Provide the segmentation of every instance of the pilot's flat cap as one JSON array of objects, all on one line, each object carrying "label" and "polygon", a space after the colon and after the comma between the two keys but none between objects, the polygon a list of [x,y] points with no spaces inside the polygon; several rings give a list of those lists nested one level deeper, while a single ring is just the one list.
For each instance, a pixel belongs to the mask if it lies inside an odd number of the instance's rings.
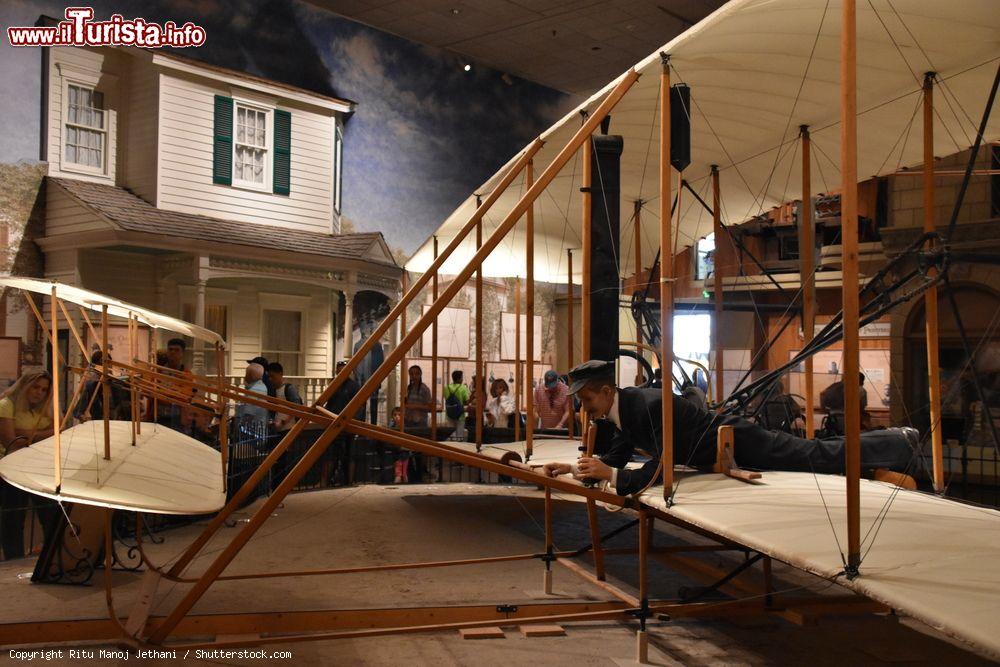
[{"label": "pilot's flat cap", "polygon": [[615,370],[615,363],[611,361],[593,359],[582,363],[569,371],[569,378],[571,383],[569,394],[575,394],[581,389],[590,381],[600,379],[614,380]]}]

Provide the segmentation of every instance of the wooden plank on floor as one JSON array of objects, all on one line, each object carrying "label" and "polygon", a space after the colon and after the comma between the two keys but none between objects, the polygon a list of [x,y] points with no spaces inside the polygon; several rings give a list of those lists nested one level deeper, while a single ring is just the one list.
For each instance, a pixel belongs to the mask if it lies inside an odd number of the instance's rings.
[{"label": "wooden plank on floor", "polygon": [[482,627],[478,628],[467,628],[459,630],[461,637],[468,640],[477,639],[502,639],[506,637],[503,631],[500,627]]},{"label": "wooden plank on floor", "polygon": [[520,631],[524,637],[546,637],[565,636],[566,632],[561,625],[552,624],[544,625],[526,625],[520,626]]}]

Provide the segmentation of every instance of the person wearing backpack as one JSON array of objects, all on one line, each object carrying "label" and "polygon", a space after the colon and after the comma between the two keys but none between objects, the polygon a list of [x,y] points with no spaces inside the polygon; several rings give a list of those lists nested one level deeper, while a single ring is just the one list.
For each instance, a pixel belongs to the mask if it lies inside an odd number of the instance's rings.
[{"label": "person wearing backpack", "polygon": [[452,372],[452,383],[445,386],[443,393],[447,423],[454,428],[453,438],[463,440],[465,436],[465,407],[470,399],[470,392],[468,388],[463,382],[463,371],[456,370]]}]

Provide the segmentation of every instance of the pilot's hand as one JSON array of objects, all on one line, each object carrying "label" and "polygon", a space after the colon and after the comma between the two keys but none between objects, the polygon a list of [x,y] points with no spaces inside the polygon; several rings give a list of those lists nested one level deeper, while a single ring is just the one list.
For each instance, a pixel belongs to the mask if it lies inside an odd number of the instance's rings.
[{"label": "pilot's hand", "polygon": [[601,480],[610,480],[612,476],[612,468],[599,459],[594,457],[583,457],[578,460],[577,465],[580,477]]},{"label": "pilot's hand", "polygon": [[546,463],[543,468],[544,474],[548,477],[556,477],[560,475],[572,473],[572,468],[570,464],[562,463]]}]

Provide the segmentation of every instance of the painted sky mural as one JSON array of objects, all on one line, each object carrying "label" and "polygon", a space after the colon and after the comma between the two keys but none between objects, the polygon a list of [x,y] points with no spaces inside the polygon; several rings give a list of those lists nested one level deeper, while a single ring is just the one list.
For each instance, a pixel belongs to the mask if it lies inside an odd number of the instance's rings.
[{"label": "painted sky mural", "polygon": [[[119,13],[128,18],[139,16],[152,21],[193,22],[206,28],[208,38],[203,48],[183,50],[183,55],[358,102],[357,110],[345,125],[343,216],[359,231],[382,231],[391,245],[407,253],[415,249],[465,197],[533,137],[568,111],[573,101],[560,92],[512,77],[506,84],[500,72],[476,65],[467,73],[458,55],[413,43],[344,18],[298,0],[153,0],[99,0],[93,4],[97,18]],[[36,161],[39,155],[40,54],[38,49],[12,49],[4,37],[0,46],[0,116],[5,120],[0,135],[0,162]],[[35,0],[5,0],[0,5],[0,26],[32,25],[41,13],[61,19],[66,6],[84,4]]]}]

